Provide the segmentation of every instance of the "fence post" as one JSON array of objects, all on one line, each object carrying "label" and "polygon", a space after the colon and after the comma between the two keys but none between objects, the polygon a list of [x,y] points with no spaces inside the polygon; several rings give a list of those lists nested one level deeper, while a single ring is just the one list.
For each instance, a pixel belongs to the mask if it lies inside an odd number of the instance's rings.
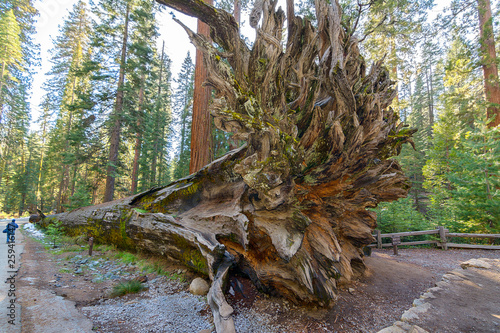
[{"label": "fence post", "polygon": [[92,256],[93,248],[93,239],[94,241],[93,237],[90,237],[89,240],[89,256]]},{"label": "fence post", "polygon": [[382,249],[382,242],[381,231],[377,229],[375,230],[376,234],[377,248],[378,249]]},{"label": "fence post", "polygon": [[400,236],[392,236],[392,242],[394,255],[398,256],[398,244],[401,244],[401,241]]},{"label": "fence post", "polygon": [[439,231],[441,247],[443,250],[447,250],[447,244],[446,231],[444,227],[442,226],[440,226],[438,227]]}]

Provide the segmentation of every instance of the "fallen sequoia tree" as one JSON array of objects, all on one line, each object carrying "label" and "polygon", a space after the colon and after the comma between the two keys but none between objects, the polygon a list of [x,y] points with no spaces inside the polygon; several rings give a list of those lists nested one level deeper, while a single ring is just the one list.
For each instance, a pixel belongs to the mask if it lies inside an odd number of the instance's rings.
[{"label": "fallen sequoia tree", "polygon": [[270,0],[257,0],[249,21],[256,30],[256,40],[251,49],[241,40],[238,27],[233,17],[198,0],[158,0],[163,4],[200,19],[210,25],[212,42],[184,27],[193,43],[204,52],[208,75],[207,83],[216,93],[210,108],[216,127],[232,133],[246,144],[215,161],[196,173],[172,183],[128,198],[76,210],[57,216],[72,233],[87,233],[100,240],[173,258],[210,277],[212,286],[208,297],[218,332],[235,330],[231,315],[232,309],[225,301],[222,287],[230,269],[246,274],[261,291],[281,295],[297,303],[330,306],[336,301],[338,284],[350,281],[363,273],[365,268],[360,249],[374,240],[371,234],[376,225],[375,213],[367,210],[382,201],[389,201],[406,196],[409,186],[397,162],[388,158],[399,154],[403,143],[410,142],[414,130],[404,128],[397,115],[389,106],[396,94],[395,87],[381,61],[373,64],[369,70],[359,51],[357,40],[341,23],[339,2],[316,1],[317,27],[308,20],[295,16],[292,1],[287,2],[287,40],[282,42],[286,14]]}]

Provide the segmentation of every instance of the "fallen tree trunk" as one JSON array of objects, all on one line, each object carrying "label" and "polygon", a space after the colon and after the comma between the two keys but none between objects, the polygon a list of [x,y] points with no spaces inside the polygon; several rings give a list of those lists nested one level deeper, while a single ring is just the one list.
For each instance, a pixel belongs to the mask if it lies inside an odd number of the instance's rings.
[{"label": "fallen tree trunk", "polygon": [[369,69],[359,51],[356,39],[342,28],[340,8],[336,1],[331,5],[316,1],[317,28],[307,20],[294,16],[289,7],[288,36],[285,49],[282,42],[285,13],[268,0],[257,1],[250,22],[256,28],[257,38],[250,50],[241,39],[234,18],[225,12],[195,0],[158,0],[163,4],[199,18],[211,26],[211,37],[224,51],[215,48],[212,43],[185,27],[193,43],[204,52],[209,84],[217,94],[210,108],[217,128],[234,133],[235,138],[247,143],[196,173],[164,187],[156,188],[132,197],[70,212],[58,216],[73,233],[88,233],[96,238],[126,247],[144,250],[173,258],[208,276],[214,281],[211,299],[213,313],[219,313],[218,331],[230,330],[230,310],[222,294],[222,283],[231,264],[249,277],[260,290],[306,304],[333,305],[337,296],[337,286],[362,274],[365,268],[360,248],[373,242],[372,231],[376,225],[376,214],[368,210],[382,201],[390,201],[407,195],[409,185],[397,162],[389,158],[400,153],[402,143],[409,142],[415,130],[405,129],[389,106],[396,93],[388,72],[379,61]]}]

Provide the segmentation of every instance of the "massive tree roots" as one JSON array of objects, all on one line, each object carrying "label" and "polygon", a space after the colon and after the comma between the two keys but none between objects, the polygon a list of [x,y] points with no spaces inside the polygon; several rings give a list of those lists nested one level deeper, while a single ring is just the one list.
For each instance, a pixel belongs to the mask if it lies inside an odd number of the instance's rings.
[{"label": "massive tree roots", "polygon": [[283,42],[285,14],[273,1],[257,0],[250,22],[256,28],[256,40],[251,49],[240,38],[237,24],[231,15],[196,0],[158,0],[163,4],[199,18],[211,26],[212,42],[184,27],[193,43],[204,52],[208,73],[208,83],[217,94],[210,108],[216,125],[246,143],[193,175],[129,198],[73,211],[59,216],[70,230],[88,233],[105,241],[173,258],[198,271],[208,275],[213,282],[209,300],[214,311],[218,331],[232,330],[231,307],[224,301],[223,282],[231,267],[245,273],[261,291],[281,295],[297,303],[329,306],[335,302],[339,283],[347,282],[363,273],[365,268],[360,248],[372,242],[372,230],[376,225],[376,214],[368,210],[382,201],[389,201],[406,196],[409,186],[397,162],[388,158],[399,154],[403,143],[410,142],[414,130],[404,129],[397,115],[389,106],[397,93],[387,71],[379,61],[369,69],[359,51],[356,38],[342,26],[339,4],[335,1],[330,5],[318,0],[316,4],[317,25],[294,15],[291,4],[287,11],[287,39]]}]

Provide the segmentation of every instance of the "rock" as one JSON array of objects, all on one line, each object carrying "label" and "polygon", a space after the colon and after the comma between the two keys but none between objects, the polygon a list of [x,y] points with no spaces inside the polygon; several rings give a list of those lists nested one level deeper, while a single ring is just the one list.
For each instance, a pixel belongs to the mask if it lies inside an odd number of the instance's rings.
[{"label": "rock", "polygon": [[485,261],[481,259],[471,259],[467,261],[462,263],[460,266],[463,268],[461,269],[466,269],[469,267],[479,268],[486,269],[491,269],[491,264],[490,264]]},{"label": "rock", "polygon": [[146,283],[148,280],[148,278],[145,274],[144,276],[140,276],[133,279],[137,281],[138,281],[142,283]]},{"label": "rock", "polygon": [[428,333],[428,331],[416,325],[413,325],[409,332],[407,333]]},{"label": "rock", "polygon": [[430,292],[428,292],[424,293],[421,297],[423,299],[431,298],[433,299],[437,297],[432,293]]},{"label": "rock", "polygon": [[201,278],[195,278],[191,283],[189,289],[190,292],[195,295],[200,295],[204,296],[208,293],[209,287],[208,283],[203,279]]},{"label": "rock", "polygon": [[404,312],[401,318],[402,321],[408,322],[414,319],[418,319],[420,314],[422,314],[426,312],[430,309],[431,305],[428,303],[424,303],[424,304],[414,307]]},{"label": "rock", "polygon": [[385,328],[377,332],[378,333],[406,333],[407,331],[397,326],[391,326],[386,328]]},{"label": "rock", "polygon": [[82,274],[83,272],[81,268],[78,268],[77,271],[76,269],[74,273],[77,274]]},{"label": "rock", "polygon": [[413,306],[416,306],[414,307],[419,306],[425,304],[425,303],[424,299],[415,299],[413,302]]},{"label": "rock", "polygon": [[348,291],[350,294],[354,294],[355,290],[354,288],[349,288]]},{"label": "rock", "polygon": [[383,330],[378,331],[377,333],[429,333],[426,330],[416,325],[411,325],[407,323],[399,321],[398,321],[394,323],[394,325],[383,329]]}]

